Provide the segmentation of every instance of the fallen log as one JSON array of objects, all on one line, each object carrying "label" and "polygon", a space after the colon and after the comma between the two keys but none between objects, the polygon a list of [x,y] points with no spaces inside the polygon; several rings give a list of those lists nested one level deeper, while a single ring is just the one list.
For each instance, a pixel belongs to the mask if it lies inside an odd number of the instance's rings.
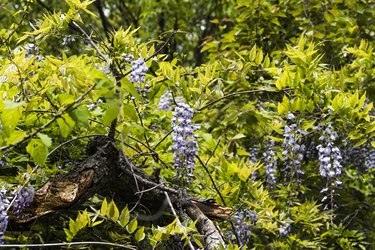
[{"label": "fallen log", "polygon": [[163,202],[167,193],[174,208],[184,208],[191,219],[199,221],[197,228],[201,234],[205,235],[205,241],[207,249],[213,249],[217,248],[224,243],[220,233],[210,219],[227,220],[232,211],[231,209],[218,204],[212,199],[204,199],[186,194],[186,192],[169,187],[163,183],[156,183],[138,167],[134,166],[124,154],[118,150],[116,146],[110,138],[106,136],[99,136],[88,143],[87,152],[88,157],[78,167],[74,168],[68,173],[51,178],[36,191],[34,200],[31,206],[25,212],[23,216],[19,218],[12,216],[10,217],[18,223],[25,223],[48,214],[71,208],[82,203],[95,194],[100,193],[106,190],[113,192],[128,202],[135,201],[147,206],[152,210],[156,210],[163,206]]}]

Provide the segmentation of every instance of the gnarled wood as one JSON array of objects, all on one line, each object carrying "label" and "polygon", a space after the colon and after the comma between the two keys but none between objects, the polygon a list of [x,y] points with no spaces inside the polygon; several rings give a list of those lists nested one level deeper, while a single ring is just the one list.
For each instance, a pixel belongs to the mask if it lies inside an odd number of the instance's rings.
[{"label": "gnarled wood", "polygon": [[212,199],[203,199],[187,195],[180,191],[169,187],[162,183],[156,183],[140,169],[135,166],[129,161],[125,155],[121,154],[112,141],[107,136],[100,136],[91,141],[87,147],[87,151],[88,157],[79,167],[72,169],[69,173],[51,178],[36,191],[34,202],[27,210],[22,218],[18,218],[12,217],[19,223],[30,221],[41,216],[61,210],[70,208],[83,202],[93,195],[106,189],[116,193],[121,197],[129,201],[141,202],[152,210],[156,210],[160,208],[165,198],[165,192],[167,192],[173,205],[177,207],[185,206],[190,217],[194,220],[198,219],[198,228],[200,232],[206,236],[206,243],[213,247],[208,248],[210,249],[224,243],[215,226],[209,218],[223,220],[228,218],[232,210],[218,204]]}]

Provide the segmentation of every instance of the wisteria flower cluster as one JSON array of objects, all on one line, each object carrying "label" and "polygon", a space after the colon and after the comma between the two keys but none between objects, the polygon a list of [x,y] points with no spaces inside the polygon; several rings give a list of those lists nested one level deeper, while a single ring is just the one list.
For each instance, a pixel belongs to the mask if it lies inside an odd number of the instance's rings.
[{"label": "wisteria flower cluster", "polygon": [[263,155],[264,160],[266,164],[266,180],[272,189],[276,183],[276,179],[277,161],[277,156],[274,150],[274,148],[275,142],[272,140],[270,140],[268,144],[269,145],[266,145]]},{"label": "wisteria flower cluster", "polygon": [[168,90],[169,91],[165,91],[161,97],[158,105],[158,109],[161,110],[166,111],[170,110],[171,106],[172,96],[171,92]]},{"label": "wisteria flower cluster", "polygon": [[42,56],[39,55],[39,49],[35,44],[29,43],[24,46],[24,48],[26,52],[25,57],[27,58],[31,58],[29,57],[35,56],[35,59],[38,59],[36,60],[41,61],[43,59]]},{"label": "wisteria flower cluster", "polygon": [[[246,209],[243,209],[245,210],[235,212],[233,217],[232,219],[234,226],[233,230],[235,230],[239,239],[237,239],[241,242],[242,246],[247,245],[249,242],[251,235],[251,231],[252,225],[257,223],[258,219],[257,214],[255,211],[250,211]],[[229,231],[226,235],[234,244],[235,242],[235,238],[232,232]]]},{"label": "wisteria flower cluster", "polygon": [[[7,192],[4,188],[0,192],[0,244],[3,244],[3,236],[7,228],[8,222],[9,217],[7,211],[11,211],[14,215],[18,217],[22,217],[22,213],[26,207],[27,207],[33,202],[35,192],[32,186],[22,188],[20,184],[17,189],[11,192],[10,196],[7,196]],[[11,208],[9,210],[8,208],[11,204]],[[14,199],[13,203],[10,202]]]},{"label": "wisteria flower cluster", "polygon": [[71,43],[75,42],[75,38],[73,37],[65,36],[63,39],[62,45],[64,46],[69,44],[70,43]]},{"label": "wisteria flower cluster", "polygon": [[6,210],[9,205],[9,201],[6,197],[6,190],[4,189],[3,188],[0,192],[0,244],[3,244],[3,236],[7,228],[8,222],[8,216]]},{"label": "wisteria flower cluster", "polygon": [[285,226],[280,226],[279,228],[279,232],[281,237],[286,237],[290,234],[291,228],[291,227],[290,223],[286,223]]},{"label": "wisteria flower cluster", "polygon": [[353,145],[345,145],[345,147],[342,151],[343,158],[343,162],[348,165],[353,164],[359,172],[360,171],[368,171],[373,168],[375,168],[375,148],[371,146],[371,139],[370,138],[369,142],[362,145],[358,147],[353,147]]},{"label": "wisteria flower cluster", "polygon": [[[256,164],[258,161],[259,147],[260,146],[256,144],[254,145],[252,146],[254,147],[249,148],[250,160],[253,164]],[[257,176],[257,174],[255,170],[251,175],[252,180],[255,180]]]},{"label": "wisteria flower cluster", "polygon": [[[14,190],[11,195],[12,197],[16,197],[11,209],[16,216],[21,217],[22,215],[23,210],[31,204],[34,198],[35,192],[34,188],[31,186],[26,187],[22,189],[21,188],[23,187],[19,185],[17,190]],[[20,189],[21,191],[19,192]]]},{"label": "wisteria flower cluster", "polygon": [[[319,168],[319,172],[322,177],[326,178],[326,187],[320,191],[323,193],[330,192],[331,203],[333,198],[333,193],[336,187],[340,187],[341,183],[340,178],[342,171],[342,164],[341,166],[342,159],[341,152],[338,147],[334,146],[334,142],[338,135],[333,129],[331,124],[328,124],[324,130],[322,136],[318,139],[322,142],[317,147],[320,167]],[[328,195],[323,197],[322,202],[326,201],[328,199]]]},{"label": "wisteria flower cluster", "polygon": [[129,77],[129,81],[136,84],[136,90],[142,97],[146,98],[146,102],[148,102],[147,98],[147,93],[151,92],[150,91],[150,86],[146,81],[146,77],[145,75],[148,70],[145,60],[141,57],[135,60],[134,59],[133,55],[129,54],[123,54],[122,56],[125,62],[130,63],[131,63],[131,72]]},{"label": "wisteria flower cluster", "polygon": [[[290,179],[296,178],[297,183],[301,183],[301,175],[305,174],[301,169],[301,164],[303,160],[305,151],[305,146],[302,142],[303,136],[305,135],[305,131],[298,129],[297,123],[294,123],[290,125],[285,125],[284,132],[283,136],[284,136],[283,146],[284,150],[282,153],[283,159],[285,166],[284,171],[286,175],[290,174]],[[293,121],[295,118],[293,114],[289,114],[287,119]]]},{"label": "wisteria flower cluster", "polygon": [[200,128],[200,126],[192,123],[192,121],[194,114],[194,110],[187,104],[179,100],[175,109],[173,113],[172,123],[173,135],[172,137],[174,144],[172,148],[174,152],[174,166],[176,170],[176,179],[179,179],[182,183],[187,184],[191,183],[194,176],[193,172],[195,167],[195,156],[197,148],[197,144],[195,140],[196,136],[195,137],[194,132]]}]

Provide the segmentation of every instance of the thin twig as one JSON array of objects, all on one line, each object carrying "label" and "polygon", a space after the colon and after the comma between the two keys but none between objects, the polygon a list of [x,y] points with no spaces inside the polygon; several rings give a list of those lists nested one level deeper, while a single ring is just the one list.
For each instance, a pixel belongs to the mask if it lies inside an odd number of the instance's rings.
[{"label": "thin twig", "polygon": [[148,189],[137,192],[134,194],[136,195],[147,192],[152,191],[152,190],[157,188],[161,186],[162,185],[164,185],[164,183],[161,183]]},{"label": "thin twig", "polygon": [[[196,157],[203,167],[208,175],[214,187],[214,188],[219,196],[224,206],[227,206],[225,201],[220,191],[216,185],[216,184],[212,176],[207,167],[204,163],[197,154]],[[241,243],[239,239],[239,236],[232,221],[230,219],[229,222],[231,224],[231,228],[234,233],[236,240],[238,245],[242,244]]]},{"label": "thin twig", "polygon": [[216,103],[221,101],[229,97],[235,96],[237,95],[248,94],[260,92],[278,92],[288,90],[291,88],[285,88],[287,89],[279,90],[261,90],[263,89],[251,90],[243,91],[232,93],[229,94],[217,99],[210,102],[206,105],[198,109],[198,111],[201,111],[207,108],[212,105],[216,104]]},{"label": "thin twig", "polygon": [[154,144],[153,150],[155,150],[168,136],[174,131],[172,130],[173,129],[169,130],[167,134],[155,145]]},{"label": "thin twig", "polygon": [[[165,194],[166,199],[171,210],[173,215],[174,215],[180,225],[181,223],[174,208],[169,196],[167,192],[164,191],[164,196]],[[188,245],[191,250],[195,250],[195,249],[190,240],[188,241]]]},{"label": "thin twig", "polygon": [[205,164],[206,166],[214,154],[216,150],[217,149],[219,144],[220,144],[220,139],[219,139],[214,149],[207,160],[206,160]]},{"label": "thin twig", "polygon": [[90,36],[74,21],[72,21],[73,25],[74,25],[85,35],[89,42],[95,49],[102,58],[102,59],[106,61],[106,57],[97,46],[92,40]]},{"label": "thin twig", "polygon": [[91,92],[91,90],[95,88],[96,86],[96,82],[94,85],[89,88],[89,89],[73,102],[66,106],[63,110],[58,113],[48,122],[42,126],[38,128],[33,132],[24,137],[21,141],[11,144],[4,146],[0,148],[0,152],[3,151],[4,154],[9,148],[18,146],[19,145],[25,141],[35,136],[35,135],[49,126],[64,114],[69,110],[76,104],[83,100],[83,98]]},{"label": "thin twig", "polygon": [[85,138],[93,137],[102,136],[101,134],[89,134],[91,135],[78,136],[62,143],[56,147],[48,153],[47,157],[54,153],[56,151],[60,148],[64,146],[69,143],[73,142],[73,141]]}]

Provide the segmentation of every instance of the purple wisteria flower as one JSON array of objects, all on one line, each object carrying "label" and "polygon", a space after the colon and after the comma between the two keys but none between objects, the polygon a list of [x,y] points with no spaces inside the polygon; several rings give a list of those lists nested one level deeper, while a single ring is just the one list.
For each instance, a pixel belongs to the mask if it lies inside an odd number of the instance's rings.
[{"label": "purple wisteria flower", "polygon": [[[298,128],[297,124],[294,123],[290,125],[285,125],[284,132],[284,137],[283,146],[285,150],[282,153],[283,158],[285,166],[284,170],[286,175],[290,174],[289,175],[291,179],[296,178],[297,183],[301,183],[301,175],[305,174],[301,169],[301,165],[304,158],[305,146],[302,142],[303,137],[306,133],[302,130]],[[295,119],[294,115],[290,113],[287,119],[292,121]]]},{"label": "purple wisteria flower", "polygon": [[197,144],[195,141],[196,135],[195,137],[194,132],[200,128],[200,126],[192,123],[192,121],[194,114],[194,110],[188,105],[184,103],[180,100],[177,104],[173,113],[172,123],[173,135],[172,137],[174,144],[172,148],[174,152],[174,166],[176,170],[176,178],[179,179],[182,183],[187,184],[191,183],[194,176],[193,172],[195,167],[195,156],[197,148]]},{"label": "purple wisteria flower", "polygon": [[161,97],[158,105],[158,109],[161,110],[167,111],[170,110],[171,106],[172,96],[171,92],[168,90],[166,91],[165,91]]},{"label": "purple wisteria flower", "polygon": [[132,70],[130,74],[129,81],[133,83],[141,84],[141,83],[145,82],[146,79],[145,74],[148,70],[148,68],[143,58],[142,57],[138,59],[133,61],[132,62]]},{"label": "purple wisteria flower", "polygon": [[13,204],[12,203],[12,208],[11,208],[14,214],[19,217],[22,217],[22,214],[23,210],[31,204],[34,198],[35,192],[34,188],[32,186],[24,187],[19,193],[19,191],[22,187],[23,186],[19,185],[17,190],[15,190],[12,192],[12,196],[15,197],[16,195],[16,198]]},{"label": "purple wisteria flower", "polygon": [[266,164],[266,180],[272,189],[276,183],[276,178],[277,160],[277,156],[273,149],[274,147],[275,142],[272,140],[270,140],[268,144],[268,146],[267,144],[263,153],[263,157]]},{"label": "purple wisteria flower", "polygon": [[[256,164],[258,161],[259,149],[259,145],[255,144],[255,145],[252,146],[254,147],[249,148],[250,160],[253,164]],[[251,175],[251,179],[254,180],[256,180],[257,176],[257,172],[255,170]]]},{"label": "purple wisteria flower", "polygon": [[0,192],[0,245],[4,243],[3,240],[3,236],[7,228],[8,222],[8,216],[6,210],[9,205],[9,201],[6,197],[6,190],[4,189],[3,188]]},{"label": "purple wisteria flower", "polygon": [[122,54],[122,56],[125,62],[130,63],[131,63],[131,62],[134,58],[132,54]]},{"label": "purple wisteria flower", "polygon": [[281,237],[285,237],[289,235],[291,230],[291,226],[290,223],[286,223],[285,226],[280,226],[279,231]]},{"label": "purple wisteria flower", "polygon": [[[233,230],[235,230],[239,239],[240,243],[241,241],[241,246],[247,245],[249,242],[251,235],[251,227],[252,227],[251,223],[255,225],[258,220],[256,211],[250,211],[246,209],[243,209],[245,210],[235,212],[233,217],[232,219],[234,226]],[[226,235],[230,240],[230,241],[234,243],[235,242],[235,238],[233,233],[230,230]]]},{"label": "purple wisteria flower", "polygon": [[341,166],[342,159],[341,152],[338,147],[334,146],[334,142],[337,137],[337,133],[333,129],[330,123],[324,130],[322,136],[318,139],[322,142],[317,147],[319,159],[319,171],[320,175],[326,179],[326,187],[321,190],[321,193],[329,192],[329,195],[323,197],[322,202],[325,202],[330,196],[330,203],[332,203],[333,197],[334,189],[341,186],[340,177],[342,173],[342,164]]}]

